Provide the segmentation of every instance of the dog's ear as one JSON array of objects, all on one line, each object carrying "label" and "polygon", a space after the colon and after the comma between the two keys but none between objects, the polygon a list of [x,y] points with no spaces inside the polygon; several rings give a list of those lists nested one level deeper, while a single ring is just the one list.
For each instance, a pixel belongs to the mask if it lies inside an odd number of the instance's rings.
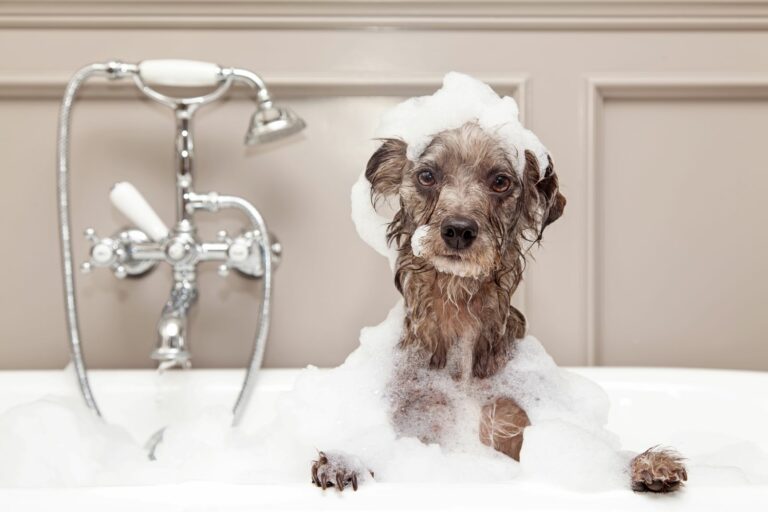
[{"label": "dog's ear", "polygon": [[397,193],[401,184],[404,170],[408,163],[406,155],[407,144],[403,141],[398,139],[384,139],[382,144],[373,154],[367,163],[365,175],[372,186],[372,195],[375,200],[377,197],[393,195]]},{"label": "dog's ear", "polygon": [[548,154],[548,164],[543,178],[536,185],[540,197],[540,201],[543,211],[541,231],[543,232],[544,228],[562,216],[567,200],[560,192],[558,178],[554,170],[552,158]]},{"label": "dog's ear", "polygon": [[538,198],[536,207],[540,214],[541,224],[537,231],[539,240],[545,228],[559,218],[563,213],[567,200],[560,192],[558,178],[554,170],[552,158],[548,155],[548,165],[542,177],[539,171],[538,161],[531,151],[526,151],[526,176],[533,178]]}]

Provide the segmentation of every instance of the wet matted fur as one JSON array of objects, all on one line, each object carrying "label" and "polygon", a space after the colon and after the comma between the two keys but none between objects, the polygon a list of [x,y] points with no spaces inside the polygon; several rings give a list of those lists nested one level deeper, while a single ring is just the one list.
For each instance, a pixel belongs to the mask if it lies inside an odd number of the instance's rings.
[{"label": "wet matted fur", "polygon": [[[406,306],[405,334],[400,347],[418,346],[431,353],[430,367],[444,368],[451,344],[459,339],[475,338],[471,373],[478,378],[493,376],[503,365],[508,357],[509,344],[525,334],[525,320],[521,313],[510,306],[511,297],[522,279],[528,248],[540,240],[545,227],[561,216],[566,202],[559,190],[551,159],[542,179],[536,157],[528,151],[525,155],[525,169],[519,174],[513,167],[502,144],[475,123],[468,123],[459,128],[436,135],[416,163],[407,160],[405,142],[387,138],[369,161],[365,175],[372,184],[373,201],[398,194],[400,207],[388,229],[389,242],[396,245],[398,252],[395,274],[395,285],[404,297]],[[459,250],[446,246],[440,235],[441,227],[446,220],[457,217],[477,223],[477,236],[470,246]],[[413,233],[420,226],[429,226],[420,256],[414,255],[411,244]],[[419,178],[425,173],[432,173],[435,183],[426,187]],[[506,180],[507,188],[497,193],[492,187],[496,179]]]},{"label": "wet matted fur", "polygon": [[[526,324],[523,314],[511,305],[511,299],[523,276],[529,249],[540,241],[545,228],[561,216],[566,204],[550,157],[542,173],[537,158],[526,150],[523,169],[514,169],[502,142],[472,121],[458,128],[437,133],[416,162],[406,158],[407,143],[397,139],[385,139],[368,162],[365,175],[372,187],[372,202],[396,198],[399,207],[387,230],[389,244],[397,248],[394,284],[405,299],[405,319],[389,393],[392,403],[391,417],[398,435],[413,436],[425,442],[442,442],[450,431],[450,398],[431,381],[432,372],[447,372],[451,379],[465,383],[466,392],[482,398],[480,441],[519,461],[525,426],[531,425],[527,414],[508,396],[482,396],[483,381],[499,372],[513,356],[515,341],[525,336]],[[633,459],[630,470],[633,490],[661,492],[676,490],[687,477],[680,458],[672,451],[650,450]],[[343,459],[330,461],[325,454],[313,464],[313,481],[324,487],[349,478]],[[316,470],[330,464],[343,468],[344,474],[318,483]]]}]

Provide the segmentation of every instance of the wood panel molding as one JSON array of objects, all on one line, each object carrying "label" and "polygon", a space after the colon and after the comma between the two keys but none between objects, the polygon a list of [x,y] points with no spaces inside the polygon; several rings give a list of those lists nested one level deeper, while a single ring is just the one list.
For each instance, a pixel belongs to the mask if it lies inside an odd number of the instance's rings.
[{"label": "wood panel molding", "polygon": [[[366,76],[358,74],[312,75],[291,74],[287,75],[262,75],[275,97],[280,98],[365,96],[410,96],[430,94],[440,87],[442,82],[442,75],[399,75],[390,73],[385,76]],[[70,77],[62,75],[43,75],[1,74],[0,79],[0,97],[23,99],[60,98]],[[525,117],[526,107],[527,75],[517,74],[478,74],[477,78],[492,86],[497,93],[514,97],[520,106],[521,118]],[[124,98],[141,96],[134,85],[128,81],[114,82],[94,77],[82,90],[82,97],[99,98]],[[244,97],[248,92],[247,88],[235,87],[232,92],[235,97]]]},{"label": "wood panel molding", "polygon": [[588,77],[586,83],[586,97],[585,136],[587,225],[586,230],[586,316],[586,363],[591,366],[599,363],[598,350],[601,342],[597,326],[600,305],[599,288],[600,243],[598,214],[600,203],[598,187],[603,171],[601,163],[603,136],[602,126],[603,110],[606,100],[616,99],[633,100],[742,100],[747,99],[768,100],[768,75],[755,75],[691,76],[649,75],[635,76],[622,74],[593,76]]},{"label": "wood panel molding", "polygon": [[447,0],[347,0],[325,1],[297,0],[229,0],[221,2],[213,0],[170,0],[148,1],[110,0],[18,0],[0,2],[0,28],[90,28],[94,29],[171,28],[203,28],[214,29],[237,28],[264,29],[369,29],[392,28],[410,29],[535,30],[555,29],[562,30],[760,30],[768,28],[768,0],[746,0],[735,2],[720,0],[537,0]]}]

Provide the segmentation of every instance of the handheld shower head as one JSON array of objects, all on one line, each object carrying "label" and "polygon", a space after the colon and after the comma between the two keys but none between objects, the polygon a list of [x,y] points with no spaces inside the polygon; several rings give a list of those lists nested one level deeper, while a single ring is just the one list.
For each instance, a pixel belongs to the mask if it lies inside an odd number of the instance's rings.
[{"label": "handheld shower head", "polygon": [[287,107],[279,107],[272,105],[270,101],[268,104],[260,104],[258,110],[253,114],[245,140],[246,145],[254,145],[274,141],[298,132],[305,128],[305,122]]}]

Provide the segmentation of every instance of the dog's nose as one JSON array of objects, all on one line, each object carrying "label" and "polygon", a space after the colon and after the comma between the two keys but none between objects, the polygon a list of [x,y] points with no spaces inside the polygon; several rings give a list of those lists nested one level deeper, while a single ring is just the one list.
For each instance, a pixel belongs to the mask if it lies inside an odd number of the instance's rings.
[{"label": "dog's nose", "polygon": [[477,237],[478,229],[478,224],[473,220],[462,217],[448,217],[441,223],[441,236],[448,247],[459,250],[469,247]]}]

